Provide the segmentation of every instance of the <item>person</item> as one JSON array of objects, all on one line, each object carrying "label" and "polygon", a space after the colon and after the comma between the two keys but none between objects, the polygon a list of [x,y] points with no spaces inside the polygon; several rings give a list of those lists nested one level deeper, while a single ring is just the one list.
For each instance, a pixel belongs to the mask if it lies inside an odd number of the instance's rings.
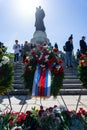
[{"label": "person", "polygon": [[80,49],[81,53],[84,53],[82,54],[86,53],[87,49],[87,46],[85,40],[85,36],[82,36],[82,39],[80,41]]},{"label": "person", "polygon": [[45,31],[45,28],[43,20],[45,16],[44,10],[40,7],[42,6],[40,6],[37,8],[36,9],[35,17],[36,19],[35,23],[36,31]]},{"label": "person", "polygon": [[14,62],[18,62],[19,60],[20,47],[20,44],[18,44],[18,40],[15,40],[15,44],[13,45],[14,55]]},{"label": "person", "polygon": [[58,44],[56,43],[55,42],[54,47],[58,49]]},{"label": "person", "polygon": [[78,48],[76,53],[77,59],[77,63],[78,63],[80,59],[81,53],[79,49]]},{"label": "person", "polygon": [[66,68],[69,67],[73,67],[72,63],[72,59],[73,45],[73,35],[71,33],[71,36],[67,39],[69,40],[65,43],[66,49],[65,60],[66,64]]},{"label": "person", "polygon": [[22,49],[23,63],[24,61],[28,55],[28,54],[30,50],[28,43],[28,41],[25,41],[24,45]]}]

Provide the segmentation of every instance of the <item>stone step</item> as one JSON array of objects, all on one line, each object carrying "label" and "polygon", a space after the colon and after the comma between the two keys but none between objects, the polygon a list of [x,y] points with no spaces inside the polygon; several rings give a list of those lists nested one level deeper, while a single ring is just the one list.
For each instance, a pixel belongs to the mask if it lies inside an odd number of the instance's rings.
[{"label": "stone step", "polygon": [[82,82],[78,79],[63,79],[63,83],[71,84],[80,83]]},{"label": "stone step", "polygon": [[63,88],[66,89],[78,89],[81,88],[79,89],[83,88],[82,84],[63,84]]},{"label": "stone step", "polygon": [[17,74],[19,75],[14,74],[14,79],[21,78],[19,79],[23,79],[23,78],[22,74]]},{"label": "stone step", "polygon": [[20,89],[25,88],[25,85],[23,84],[12,84],[13,88],[16,89]]},{"label": "stone step", "polygon": [[77,79],[78,78],[77,75],[65,75],[64,78],[67,79]]},{"label": "stone step", "polygon": [[19,78],[20,79],[16,79],[16,81],[14,78],[13,83],[14,84],[18,84],[16,83],[21,84],[19,83],[23,84],[24,82],[24,80]]},{"label": "stone step", "polygon": [[87,95],[87,89],[61,89],[59,93],[59,94],[64,95]]},{"label": "stone step", "polygon": [[[61,89],[58,94],[59,95],[87,95],[87,89]],[[17,89],[14,89],[16,90],[12,90],[8,93],[11,95],[28,95],[29,94],[29,90],[25,89],[19,89],[21,90]]]},{"label": "stone step", "polygon": [[17,69],[17,71],[16,69],[14,73],[20,73],[20,74],[24,72],[25,71],[21,69]]},{"label": "stone step", "polygon": [[28,95],[29,94],[29,90],[25,89],[16,89],[12,90],[8,93],[11,95]]},{"label": "stone step", "polygon": [[77,76],[77,73],[72,73],[68,72],[70,73],[64,73],[64,76]]},{"label": "stone step", "polygon": [[[66,89],[76,89],[74,88],[78,89],[83,88],[82,84],[63,84],[63,88]],[[25,85],[22,83],[15,83],[11,85],[16,89],[25,88]]]},{"label": "stone step", "polygon": [[14,77],[18,76],[21,77],[22,75],[22,73],[14,73]]}]

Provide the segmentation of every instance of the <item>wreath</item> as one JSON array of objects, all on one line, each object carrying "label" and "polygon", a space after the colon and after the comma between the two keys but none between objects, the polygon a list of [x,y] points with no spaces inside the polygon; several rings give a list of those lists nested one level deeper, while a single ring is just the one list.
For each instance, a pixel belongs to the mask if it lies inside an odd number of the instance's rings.
[{"label": "wreath", "polygon": [[87,89],[87,53],[85,54],[83,54],[81,55],[78,67],[78,76],[82,83],[85,88]]},{"label": "wreath", "polygon": [[46,45],[42,46],[44,45],[38,45],[29,52],[29,57],[28,55],[24,61],[25,67],[23,75],[24,79],[25,86],[28,90],[29,88],[30,93],[32,92],[32,88],[33,82],[35,71],[38,65],[42,68],[45,69],[49,69],[51,72],[51,95],[56,96],[57,96],[60,89],[62,88],[63,84],[64,72],[64,68],[62,66],[63,61],[62,61],[60,57],[60,53],[59,53],[57,48],[53,47],[55,48],[51,48],[50,46]]},{"label": "wreath", "polygon": [[9,56],[11,54],[6,53],[6,51],[3,51],[3,48],[0,48],[0,95],[4,95],[2,94],[7,93],[11,88],[12,90],[12,83],[13,75],[13,71],[12,64],[11,64]]}]

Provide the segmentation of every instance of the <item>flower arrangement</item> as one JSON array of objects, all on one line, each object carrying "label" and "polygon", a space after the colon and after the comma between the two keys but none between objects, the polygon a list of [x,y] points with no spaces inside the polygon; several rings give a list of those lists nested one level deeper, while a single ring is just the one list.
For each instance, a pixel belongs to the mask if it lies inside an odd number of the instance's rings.
[{"label": "flower arrangement", "polygon": [[38,45],[38,46],[30,51],[29,56],[30,57],[26,57],[26,59],[24,61],[25,66],[25,70],[23,75],[25,83],[26,88],[28,88],[31,94],[34,77],[35,71],[36,70],[38,66],[43,70],[43,72],[48,69],[50,70],[51,74],[51,93],[53,96],[57,96],[60,89],[61,88],[62,88],[63,81],[64,75],[64,68],[62,66],[63,61],[61,59],[59,55],[60,55],[57,48],[53,47],[55,48],[51,48],[50,46],[46,45],[42,46],[44,45]]},{"label": "flower arrangement", "polygon": [[50,107],[46,109],[43,108],[43,106],[40,106],[40,110],[39,110],[35,107],[25,113],[21,112],[22,113],[16,112],[5,112],[2,116],[1,114],[0,121],[0,130],[86,130],[87,128],[87,111],[86,111],[82,108],[79,109],[77,113],[74,111],[70,111],[65,108],[66,107],[61,106],[59,107],[55,105],[54,107]]},{"label": "flower arrangement", "polygon": [[0,49],[0,95],[4,95],[3,94],[8,92],[8,89],[9,91],[12,87],[12,82],[13,70],[12,65],[10,61],[9,55],[10,54],[6,53],[6,49],[5,52],[1,47]]},{"label": "flower arrangement", "polygon": [[78,76],[81,81],[82,82],[84,87],[87,88],[87,54],[82,54],[80,58],[79,64],[78,67]]}]

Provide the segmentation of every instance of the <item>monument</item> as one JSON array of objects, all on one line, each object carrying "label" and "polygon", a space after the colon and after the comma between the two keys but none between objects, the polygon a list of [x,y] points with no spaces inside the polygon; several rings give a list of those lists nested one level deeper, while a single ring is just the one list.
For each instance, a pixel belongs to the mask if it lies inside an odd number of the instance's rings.
[{"label": "monument", "polygon": [[47,38],[46,29],[44,23],[45,12],[44,11],[41,7],[41,6],[37,7],[36,6],[35,20],[35,29],[36,29],[33,35],[33,37],[30,42],[34,44],[48,44],[49,43],[49,39]]}]

